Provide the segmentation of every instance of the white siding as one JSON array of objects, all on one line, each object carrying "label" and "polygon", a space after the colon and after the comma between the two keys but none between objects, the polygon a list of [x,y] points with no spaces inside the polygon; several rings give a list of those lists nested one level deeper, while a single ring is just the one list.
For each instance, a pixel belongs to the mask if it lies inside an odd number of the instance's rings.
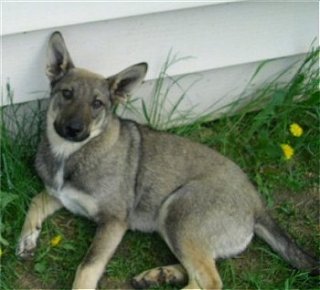
[{"label": "white siding", "polygon": [[[200,4],[205,6],[176,10],[179,6],[162,8],[153,11],[165,11],[157,13],[145,14],[151,12],[140,8],[146,3],[134,3],[131,10],[137,9],[137,13],[127,14],[135,16],[126,17],[123,11],[110,15],[104,20],[100,19],[99,12],[92,3],[81,3],[83,12],[87,6],[88,11],[97,11],[93,18],[87,19],[68,12],[72,22],[54,24],[55,14],[52,10],[52,17],[35,21],[38,12],[36,6],[29,10],[31,25],[40,24],[33,29],[44,28],[26,33],[13,33],[24,30],[20,23],[17,27],[4,30],[2,49],[2,86],[8,79],[15,92],[14,102],[18,103],[45,97],[48,83],[44,75],[46,45],[50,33],[59,28],[66,40],[69,50],[76,65],[87,68],[107,76],[115,73],[132,64],[146,60],[149,64],[148,80],[155,79],[170,49],[182,56],[192,56],[192,59],[180,62],[168,71],[172,75],[200,72],[205,76],[197,85],[202,94],[201,98],[197,97],[190,102],[195,103],[201,100],[201,105],[205,107],[222,98],[233,99],[238,91],[249,77],[258,62],[268,59],[293,56],[307,52],[312,42],[318,35],[318,2],[237,2],[217,5]],[[21,11],[15,15],[14,9],[2,11],[4,15],[10,14],[10,20],[21,16]],[[102,4],[111,11],[116,11],[114,2]],[[69,12],[68,3],[59,3],[63,7]],[[4,17],[3,27],[14,24],[6,23],[8,18]],[[26,30],[29,30],[27,18],[24,18]],[[144,87],[150,87],[151,83],[146,83]],[[274,66],[275,71],[281,67]],[[288,63],[294,58],[288,58]],[[33,3],[24,3],[25,6]],[[240,73],[240,77],[234,77]]]},{"label": "white siding", "polygon": [[[142,3],[126,2],[93,2],[89,3],[83,2],[56,2],[33,2],[6,2],[2,3],[4,11],[2,20],[4,24],[1,34],[5,35],[44,29],[92,22],[108,20],[132,16],[189,8],[194,7],[205,6],[211,3],[206,2],[186,2],[182,1],[168,2],[146,2]],[[220,0],[212,4],[221,4]]]}]

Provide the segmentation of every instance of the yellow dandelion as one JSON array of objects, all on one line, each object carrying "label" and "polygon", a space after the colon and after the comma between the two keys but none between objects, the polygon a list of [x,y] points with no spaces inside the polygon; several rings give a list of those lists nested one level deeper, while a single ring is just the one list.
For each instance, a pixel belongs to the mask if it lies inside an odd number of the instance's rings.
[{"label": "yellow dandelion", "polygon": [[52,238],[50,242],[51,246],[55,247],[59,245],[62,239],[62,236],[61,235],[57,235],[53,238]]},{"label": "yellow dandelion", "polygon": [[302,136],[303,132],[303,128],[298,124],[297,123],[293,123],[291,124],[289,129],[292,135],[296,137],[298,137]]},{"label": "yellow dandelion", "polygon": [[284,155],[285,159],[288,160],[292,158],[294,154],[294,150],[290,145],[286,144],[282,144],[280,145]]}]

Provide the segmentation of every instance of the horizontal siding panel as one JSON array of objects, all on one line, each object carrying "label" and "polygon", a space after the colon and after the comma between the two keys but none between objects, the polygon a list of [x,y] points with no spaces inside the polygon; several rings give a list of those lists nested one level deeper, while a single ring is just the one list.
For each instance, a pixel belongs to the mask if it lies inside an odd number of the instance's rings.
[{"label": "horizontal siding panel", "polygon": [[[163,113],[163,122],[175,103],[176,104],[181,96],[185,93],[183,100],[179,105],[179,109],[173,118],[177,117],[184,112],[188,112],[191,108],[192,115],[199,117],[210,113],[212,119],[220,117],[222,113],[230,112],[230,104],[239,101],[239,98],[248,101],[248,98],[255,98],[254,94],[258,88],[268,85],[276,79],[277,83],[287,83],[293,76],[304,59],[306,55],[298,55],[289,57],[277,59],[267,62],[260,68],[259,73],[255,75],[256,71],[262,63],[258,62],[211,70],[196,74],[186,76],[179,80],[178,85],[172,85],[172,80],[167,78],[164,81],[162,92],[164,93],[169,86],[170,90],[166,98],[168,100],[161,109]],[[138,90],[134,93],[134,98],[144,99],[149,108],[151,106],[153,90],[156,82],[153,80],[147,82]],[[126,117],[133,118],[140,122],[145,122],[142,112],[140,102],[136,100],[135,105],[141,112],[141,116],[133,115],[127,112]]]},{"label": "horizontal siding panel", "polygon": [[[147,80],[155,79],[170,50],[177,52],[179,56],[192,56],[193,58],[178,63],[168,70],[171,75],[177,75],[221,69],[232,66],[238,66],[270,59],[295,55],[308,51],[312,42],[318,35],[318,4],[314,2],[303,3],[299,2],[239,2],[186,9],[83,24],[61,27],[73,60],[77,66],[87,68],[107,76],[114,74],[132,64],[144,61],[149,62],[149,70]],[[43,97],[48,88],[48,82],[44,74],[45,68],[45,56],[48,37],[55,28],[23,33],[4,35],[2,42],[2,77],[4,82],[9,81],[15,92],[14,102],[19,103]],[[225,82],[229,82],[227,74]],[[214,80],[211,85],[216,86]],[[218,98],[222,96],[212,96]]]},{"label": "horizontal siding panel", "polygon": [[132,16],[182,9],[203,6],[218,4],[236,1],[218,1],[213,3],[203,2],[186,2],[182,1],[168,2],[146,2],[142,3],[126,2],[59,2],[56,1],[52,2],[30,2],[26,3],[20,2],[5,2],[2,4],[3,12],[2,17],[3,28],[1,33],[4,35],[22,32],[28,32],[36,30],[79,24],[104,20],[108,20]]},{"label": "horizontal siding panel", "polygon": [[[286,83],[291,79],[304,58],[305,54],[269,61],[263,66],[258,75],[256,75],[250,83],[250,81],[261,63],[253,63],[211,70],[196,74],[186,75],[181,80],[179,75],[174,78],[180,78],[178,85],[172,85],[172,80],[168,78],[164,79],[161,92],[164,93],[170,87],[167,97],[167,101],[164,106],[160,106],[161,116],[157,125],[165,127],[170,127],[180,125],[190,121],[194,118],[210,113],[210,119],[215,119],[220,117],[222,113],[230,112],[230,104],[239,100],[239,96],[245,100],[254,97],[253,93],[256,92],[256,88],[266,85],[286,70],[286,74],[281,74],[281,78],[277,78],[277,82]],[[143,83],[143,85],[135,91],[131,99],[136,112],[134,115],[131,110],[124,111],[122,106],[116,112],[122,117],[129,118],[137,121],[140,123],[146,123],[141,103],[142,98],[145,102],[149,112],[153,101],[152,96],[156,84],[156,80],[150,80]],[[36,102],[29,102],[21,105],[19,112],[29,110],[38,110],[40,105],[41,108],[46,108],[48,104],[47,99],[43,99],[40,103]],[[176,112],[171,118],[171,120],[177,118],[180,122],[167,123],[169,113],[182,95],[187,91]],[[45,92],[41,92],[38,97],[44,96]]]}]

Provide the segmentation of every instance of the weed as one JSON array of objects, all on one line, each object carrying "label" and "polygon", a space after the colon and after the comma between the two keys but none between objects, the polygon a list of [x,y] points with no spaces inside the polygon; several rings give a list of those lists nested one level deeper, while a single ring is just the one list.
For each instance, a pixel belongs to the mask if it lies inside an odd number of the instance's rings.
[{"label": "weed", "polygon": [[[188,59],[191,57],[179,57],[175,55],[170,51],[166,60],[164,63],[156,80],[150,97],[147,102],[143,99],[136,98],[128,102],[125,106],[124,110],[128,110],[135,114],[138,119],[142,119],[151,127],[158,130],[164,130],[172,127],[176,127],[183,124],[194,122],[200,118],[193,113],[194,107],[185,110],[181,110],[181,105],[187,98],[187,93],[190,89],[193,86],[201,79],[200,75],[193,74],[194,79],[188,87],[186,88],[181,87],[180,83],[183,79],[188,77],[188,75],[184,75],[176,77],[172,77],[168,74],[168,70],[177,63]],[[169,97],[169,93],[174,89],[178,89],[179,95],[175,97],[173,101]]]}]

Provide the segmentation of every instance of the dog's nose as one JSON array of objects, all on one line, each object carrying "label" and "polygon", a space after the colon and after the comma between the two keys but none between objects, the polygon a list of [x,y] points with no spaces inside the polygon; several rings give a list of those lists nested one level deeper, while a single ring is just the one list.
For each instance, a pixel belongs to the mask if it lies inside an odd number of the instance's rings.
[{"label": "dog's nose", "polygon": [[75,137],[81,133],[84,129],[84,123],[82,121],[78,120],[73,120],[69,122],[66,127],[66,132],[67,136],[71,137]]}]

